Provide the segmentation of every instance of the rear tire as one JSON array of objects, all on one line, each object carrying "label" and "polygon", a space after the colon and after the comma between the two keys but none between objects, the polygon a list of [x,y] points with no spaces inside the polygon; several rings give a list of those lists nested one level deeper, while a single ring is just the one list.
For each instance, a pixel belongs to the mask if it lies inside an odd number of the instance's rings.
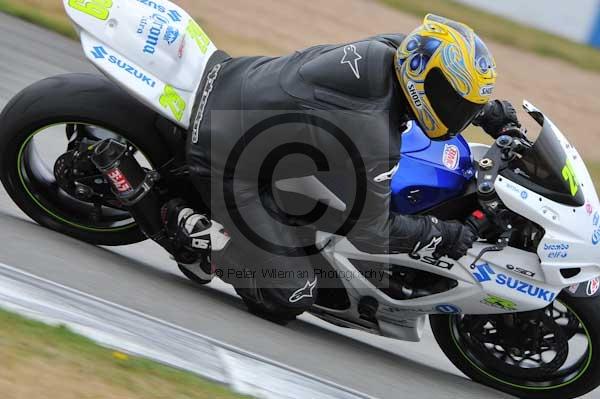
[{"label": "rear tire", "polygon": [[97,245],[126,245],[147,239],[134,222],[120,228],[94,228],[71,222],[68,214],[62,215],[48,210],[29,192],[20,176],[19,154],[36,132],[57,124],[77,123],[93,125],[109,130],[123,137],[142,152],[154,167],[159,167],[171,159],[166,147],[156,128],[158,115],[104,77],[92,74],[66,74],[45,79],[33,84],[19,93],[7,104],[0,116],[0,179],[12,200],[30,217],[43,226],[78,239]]},{"label": "rear tire", "polygon": [[502,377],[492,370],[476,365],[474,359],[469,358],[468,351],[461,347],[452,326],[453,320],[458,315],[430,315],[430,322],[435,337],[440,347],[454,365],[473,380],[496,389],[521,398],[530,399],[550,399],[557,398],[566,399],[579,397],[591,391],[600,385],[600,297],[592,298],[575,298],[561,293],[558,300],[563,304],[578,318],[588,341],[589,348],[582,358],[582,368],[575,376],[561,384],[550,384],[544,387],[527,386],[517,381]]}]

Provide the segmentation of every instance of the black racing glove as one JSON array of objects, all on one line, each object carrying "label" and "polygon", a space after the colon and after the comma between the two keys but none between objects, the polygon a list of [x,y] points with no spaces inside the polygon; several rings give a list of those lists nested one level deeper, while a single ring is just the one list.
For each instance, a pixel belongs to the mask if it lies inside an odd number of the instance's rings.
[{"label": "black racing glove", "polygon": [[473,244],[473,242],[477,240],[477,237],[470,228],[458,222],[444,222],[440,221],[437,226],[442,234],[442,241],[434,253],[434,256],[447,256],[455,260],[459,259],[467,254],[467,250],[471,248]]},{"label": "black racing glove", "polygon": [[515,127],[520,128],[521,124],[519,123],[516,110],[511,103],[505,100],[494,100],[485,105],[480,115],[475,118],[473,122],[474,126],[479,126],[488,134],[494,138],[496,138],[503,134],[502,131],[508,127]]},{"label": "black racing glove", "polygon": [[466,255],[468,250],[477,239],[476,235],[472,228],[455,221],[448,222],[444,221],[440,221],[434,217],[427,217],[430,229],[426,229],[426,237],[422,237],[413,250],[412,255],[415,255],[425,251],[432,252],[434,257],[438,258],[443,256],[447,256],[455,260],[457,260]]}]

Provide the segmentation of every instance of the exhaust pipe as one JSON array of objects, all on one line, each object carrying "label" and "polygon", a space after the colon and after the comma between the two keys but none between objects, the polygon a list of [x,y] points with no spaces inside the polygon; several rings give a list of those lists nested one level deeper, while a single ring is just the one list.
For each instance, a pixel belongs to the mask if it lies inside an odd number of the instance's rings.
[{"label": "exhaust pipe", "polygon": [[158,194],[152,189],[161,176],[155,171],[145,171],[128,150],[128,146],[113,139],[107,139],[102,141],[95,146],[91,160],[111,184],[114,195],[130,213],[146,236],[164,247],[169,253],[173,254],[174,248],[165,231],[161,217],[161,204]]}]

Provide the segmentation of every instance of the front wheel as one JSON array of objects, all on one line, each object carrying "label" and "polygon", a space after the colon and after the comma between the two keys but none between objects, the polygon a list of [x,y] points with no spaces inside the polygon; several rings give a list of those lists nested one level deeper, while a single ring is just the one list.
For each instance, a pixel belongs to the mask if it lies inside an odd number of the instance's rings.
[{"label": "front wheel", "polygon": [[442,350],[454,365],[473,380],[520,398],[541,399],[559,398],[564,399],[580,397],[600,385],[600,298],[575,298],[562,294],[557,301],[543,310],[505,315],[430,315],[430,321],[434,335]]}]

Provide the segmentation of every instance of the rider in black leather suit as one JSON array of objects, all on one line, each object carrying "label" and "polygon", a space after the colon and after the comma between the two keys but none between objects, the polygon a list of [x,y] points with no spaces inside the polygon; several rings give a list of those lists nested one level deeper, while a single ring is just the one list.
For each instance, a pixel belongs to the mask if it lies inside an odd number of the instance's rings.
[{"label": "rider in black leather suit", "polygon": [[[221,222],[232,239],[217,261],[219,267],[254,311],[279,317],[292,317],[308,309],[315,302],[317,278],[311,258],[301,249],[307,244],[293,227],[272,219],[282,215],[270,189],[272,180],[263,181],[255,176],[270,149],[254,149],[252,156],[240,159],[234,178],[226,170],[232,147],[266,114],[258,114],[253,110],[268,110],[302,114],[292,130],[287,126],[279,144],[302,142],[322,150],[332,145],[331,136],[323,133],[311,123],[311,110],[348,112],[353,125],[344,131],[360,151],[366,173],[366,198],[362,213],[353,220],[355,226],[348,234],[350,241],[361,251],[372,253],[411,253],[427,246],[435,249],[434,256],[447,256],[457,259],[463,256],[476,238],[475,232],[461,223],[441,221],[432,217],[400,215],[390,212],[390,180],[399,161],[401,134],[408,120],[419,120],[400,85],[396,69],[395,55],[406,35],[390,33],[347,44],[315,46],[283,57],[253,57],[231,58],[223,52],[216,52],[207,66],[193,114],[195,118],[188,137],[187,150],[190,175],[211,210],[211,219]],[[476,122],[491,133],[508,123],[518,124],[514,110],[508,103],[495,101],[478,108]],[[297,166],[279,172],[278,178],[298,177],[313,174],[314,168]],[[280,245],[257,245],[237,223],[236,215],[240,215],[263,242]],[[348,158],[330,160],[330,172],[349,170]],[[223,194],[229,188],[235,195],[236,210]],[[335,121],[344,126],[343,117],[333,116]],[[263,270],[280,270],[278,275]]]}]

